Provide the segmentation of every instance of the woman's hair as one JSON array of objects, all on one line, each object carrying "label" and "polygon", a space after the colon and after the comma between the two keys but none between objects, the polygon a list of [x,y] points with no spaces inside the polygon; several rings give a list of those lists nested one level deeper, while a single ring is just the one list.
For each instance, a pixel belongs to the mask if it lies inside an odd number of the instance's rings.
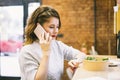
[{"label": "woman's hair", "polygon": [[34,42],[34,41],[39,39],[37,37],[34,33],[34,31],[37,26],[37,23],[40,23],[43,27],[43,24],[49,20],[49,18],[54,17],[59,19],[59,27],[60,29],[61,25],[60,17],[57,11],[51,7],[47,6],[41,6],[37,8],[28,19],[27,22],[27,24],[25,30],[25,41],[24,45],[30,44]]}]

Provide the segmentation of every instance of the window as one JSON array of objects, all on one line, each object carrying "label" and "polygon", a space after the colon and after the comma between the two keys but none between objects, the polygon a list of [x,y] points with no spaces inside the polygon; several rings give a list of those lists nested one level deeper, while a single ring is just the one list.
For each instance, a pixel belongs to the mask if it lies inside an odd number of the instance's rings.
[{"label": "window", "polygon": [[23,6],[1,6],[0,9],[0,49],[1,55],[13,55],[13,54],[18,52],[22,46],[23,40]]},{"label": "window", "polygon": [[[1,6],[0,9],[0,49],[1,55],[13,55],[17,53],[21,48],[23,44],[23,39],[24,27],[23,23],[24,25],[23,20],[24,14],[23,10],[24,12],[23,8],[25,8],[21,5],[22,6]],[[38,2],[31,2],[33,3],[29,3],[28,6],[28,16],[30,16],[33,11],[39,6],[40,6],[40,3]]]}]

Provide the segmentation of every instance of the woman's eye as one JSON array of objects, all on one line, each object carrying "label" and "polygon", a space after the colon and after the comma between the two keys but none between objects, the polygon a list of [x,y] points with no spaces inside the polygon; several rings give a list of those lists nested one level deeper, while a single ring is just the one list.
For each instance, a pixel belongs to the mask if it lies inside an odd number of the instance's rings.
[{"label": "woman's eye", "polygon": [[50,28],[55,28],[52,26],[50,26]]},{"label": "woman's eye", "polygon": [[[53,29],[54,27],[55,29],[55,26],[50,26],[49,28]],[[59,26],[56,26],[56,28],[60,29],[59,28]]]}]

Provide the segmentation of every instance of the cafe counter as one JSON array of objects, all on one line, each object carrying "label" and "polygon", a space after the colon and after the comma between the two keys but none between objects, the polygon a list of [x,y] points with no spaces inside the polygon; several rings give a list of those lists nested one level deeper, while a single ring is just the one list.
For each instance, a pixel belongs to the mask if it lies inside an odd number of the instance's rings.
[{"label": "cafe counter", "polygon": [[[76,70],[73,76],[72,80],[120,80],[120,75],[119,77],[120,71],[120,59],[119,59],[115,56],[107,56],[110,60],[109,59],[110,63],[114,63],[113,64],[112,66],[107,66],[109,67],[105,70],[101,71],[90,71],[83,68],[83,64],[80,64],[78,68]],[[96,55],[99,56],[101,55]],[[97,65],[96,66],[97,68]]]}]

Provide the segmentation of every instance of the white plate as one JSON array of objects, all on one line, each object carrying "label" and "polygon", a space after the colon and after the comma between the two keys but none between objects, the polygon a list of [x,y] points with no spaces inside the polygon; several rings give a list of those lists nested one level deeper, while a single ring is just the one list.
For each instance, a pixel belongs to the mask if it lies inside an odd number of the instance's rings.
[{"label": "white plate", "polygon": [[110,64],[111,65],[116,65],[120,66],[120,59],[111,59],[109,60]]}]

